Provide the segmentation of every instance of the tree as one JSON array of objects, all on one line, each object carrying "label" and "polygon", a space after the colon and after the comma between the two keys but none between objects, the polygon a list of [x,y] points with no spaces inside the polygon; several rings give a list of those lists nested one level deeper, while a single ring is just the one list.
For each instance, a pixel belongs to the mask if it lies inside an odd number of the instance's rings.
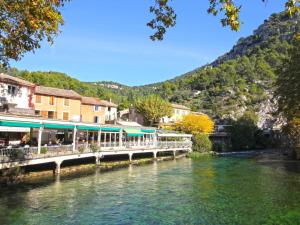
[{"label": "tree", "polygon": [[295,118],[291,120],[284,126],[283,131],[287,138],[287,143],[285,143],[286,147],[292,150],[296,155],[297,159],[300,159],[300,120],[299,118]]},{"label": "tree", "polygon": [[[24,53],[40,48],[40,42],[46,38],[48,42],[52,43],[54,38],[59,32],[59,26],[64,24],[60,9],[64,4],[71,0],[0,0],[0,64],[7,64],[9,59],[20,60]],[[165,34],[167,29],[176,25],[176,13],[170,5],[171,0],[153,0],[154,4],[150,8],[150,13],[154,14],[154,18],[147,25],[156,32],[149,37],[153,40],[163,40]],[[208,13],[215,15],[222,13],[224,14],[221,22],[223,26],[230,26],[232,30],[238,31],[240,26],[239,14],[242,6],[237,6],[233,0],[208,0],[209,4]],[[286,0],[285,6],[290,15],[295,14],[300,11],[300,4],[299,0]],[[261,0],[264,2],[268,0]]]},{"label": "tree", "polygon": [[[176,13],[170,5],[171,0],[155,0],[154,5],[150,7],[150,13],[154,14],[154,18],[147,25],[151,28],[157,31],[149,37],[153,40],[163,40],[167,28],[176,26]],[[239,14],[241,10],[242,5],[238,5],[232,0],[209,0],[209,7],[207,12],[216,16],[216,15],[223,12],[223,17],[221,20],[222,26],[229,26],[233,31],[239,31],[241,22],[239,18]],[[300,0],[286,0],[285,6],[287,11],[291,16],[299,12],[300,12]],[[262,2],[266,2],[268,0],[262,0]]]},{"label": "tree", "polygon": [[187,115],[180,121],[176,123],[175,128],[175,129],[183,132],[188,133],[195,135],[203,133],[206,134],[212,133],[214,129],[214,123],[207,115],[203,114],[199,115],[194,114],[191,114]]},{"label": "tree", "polygon": [[193,151],[202,152],[208,152],[212,150],[212,143],[209,138],[207,134],[202,133],[198,133],[193,139]]},{"label": "tree", "polygon": [[157,95],[151,95],[143,98],[139,98],[139,99],[135,101],[134,105],[138,112],[144,116],[144,117],[151,126],[156,122],[159,122],[160,118],[164,117],[165,116],[169,116],[169,118],[172,114],[172,109],[171,104],[167,101],[166,101],[159,96]]},{"label": "tree", "polygon": [[257,123],[258,119],[257,115],[255,113],[251,112],[245,112],[244,115],[235,121],[231,121],[230,124],[232,125],[229,129],[229,131],[231,135],[232,146],[233,150],[238,150],[236,151],[254,149],[256,146],[256,135],[258,131]]},{"label": "tree", "polygon": [[7,64],[9,59],[19,60],[25,52],[32,51],[35,49],[40,47],[40,42],[44,39],[51,43],[53,42],[53,38],[59,33],[59,26],[64,24],[62,16],[59,9],[67,0],[1,0],[0,5],[0,63]]},{"label": "tree", "polygon": [[289,55],[284,61],[282,65],[277,72],[278,78],[276,82],[276,86],[277,88],[275,93],[278,98],[279,112],[283,114],[288,120],[292,120],[295,118],[300,118],[300,59],[300,37],[294,39],[292,48],[290,50]]},{"label": "tree", "polygon": [[278,99],[278,112],[286,118],[287,122],[283,128],[283,133],[287,139],[287,148],[295,152],[298,159],[300,159],[300,95],[300,37],[296,37],[293,41],[293,45],[289,52],[289,56],[285,59],[281,67],[277,70],[278,78],[276,82],[276,91],[275,93]]}]

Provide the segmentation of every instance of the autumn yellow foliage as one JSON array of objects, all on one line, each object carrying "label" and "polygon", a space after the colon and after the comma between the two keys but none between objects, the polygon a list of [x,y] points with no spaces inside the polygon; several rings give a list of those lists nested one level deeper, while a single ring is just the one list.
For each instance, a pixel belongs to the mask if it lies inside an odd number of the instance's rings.
[{"label": "autumn yellow foliage", "polygon": [[179,130],[183,132],[188,133],[195,135],[202,133],[208,134],[213,132],[214,128],[214,123],[213,121],[208,115],[204,114],[198,115],[194,114],[190,114],[183,117],[183,119],[175,124],[176,130]]}]

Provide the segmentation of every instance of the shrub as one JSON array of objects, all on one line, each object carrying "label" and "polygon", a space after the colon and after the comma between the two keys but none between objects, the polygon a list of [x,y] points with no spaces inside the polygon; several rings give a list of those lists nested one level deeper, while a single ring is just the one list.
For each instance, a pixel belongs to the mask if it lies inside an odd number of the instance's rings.
[{"label": "shrub", "polygon": [[82,145],[78,147],[78,151],[81,153],[83,153],[85,149],[85,146]]},{"label": "shrub", "polygon": [[41,147],[41,152],[40,150],[41,154],[46,154],[48,152],[48,148],[46,147]]},{"label": "shrub", "polygon": [[13,149],[13,152],[12,150],[10,157],[12,158],[10,159],[17,160],[21,160],[25,158],[25,155],[23,150],[21,149]]},{"label": "shrub", "polygon": [[99,147],[95,144],[91,144],[90,147],[91,151],[95,153],[96,151],[97,153],[98,148]]},{"label": "shrub", "polygon": [[212,143],[209,138],[208,135],[204,134],[199,134],[195,136],[193,140],[193,151],[200,152],[208,152],[212,150]]},{"label": "shrub", "polygon": [[245,114],[237,120],[231,122],[232,126],[228,129],[231,135],[232,146],[233,150],[237,151],[254,149],[256,146],[256,133],[258,132],[258,128],[256,124],[257,122],[257,116],[252,112],[245,112]]},{"label": "shrub", "polygon": [[293,151],[296,155],[297,159],[300,159],[300,119],[296,118],[292,119],[294,120],[289,121],[283,129],[283,134],[285,134],[287,138],[287,143],[285,143],[285,147]]}]

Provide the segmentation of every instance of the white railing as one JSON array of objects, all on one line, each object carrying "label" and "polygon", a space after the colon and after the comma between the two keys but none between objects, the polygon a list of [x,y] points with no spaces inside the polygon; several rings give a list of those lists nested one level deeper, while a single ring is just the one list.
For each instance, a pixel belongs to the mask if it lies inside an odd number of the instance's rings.
[{"label": "white railing", "polygon": [[59,156],[77,154],[87,153],[111,150],[114,151],[124,151],[142,149],[156,149],[154,148],[167,149],[182,148],[184,149],[192,147],[192,141],[160,141],[155,143],[153,142],[122,142],[122,146],[119,145],[119,142],[101,142],[99,147],[96,143],[92,144],[86,144],[88,143],[80,144],[76,145],[75,153],[73,150],[73,146],[71,145],[44,146],[42,146],[40,154],[38,154],[38,148],[36,147],[5,148],[0,149],[0,162],[7,161],[21,160],[30,159],[45,158]]},{"label": "white railing", "polygon": [[108,147],[107,148],[119,147],[119,142],[101,142],[100,145],[100,147],[104,148]]},{"label": "white railing", "polygon": [[168,148],[166,149],[171,148],[191,148],[192,146],[192,142],[190,141],[161,141],[157,143],[157,147],[160,148]]}]

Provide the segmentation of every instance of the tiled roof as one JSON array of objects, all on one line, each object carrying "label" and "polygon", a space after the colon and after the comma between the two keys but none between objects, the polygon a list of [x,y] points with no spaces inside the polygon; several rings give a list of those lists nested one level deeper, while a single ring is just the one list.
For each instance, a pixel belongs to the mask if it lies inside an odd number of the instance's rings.
[{"label": "tiled roof", "polygon": [[34,87],[36,85],[30,82],[25,80],[18,77],[12,76],[2,73],[0,73],[0,82],[8,83],[18,85],[26,86],[30,87]]},{"label": "tiled roof", "polygon": [[40,86],[36,86],[35,92],[36,94],[52,96],[62,97],[74,99],[79,99],[80,101],[82,97],[79,94],[72,90],[61,89],[57,88],[49,87]]},{"label": "tiled roof", "polygon": [[171,104],[173,108],[177,109],[190,110],[191,110],[191,109],[183,105],[175,104]]},{"label": "tiled roof", "polygon": [[97,105],[109,107],[117,107],[117,105],[109,101],[103,100],[98,99],[100,98],[90,97],[82,97],[82,104],[95,105]]},{"label": "tiled roof", "polygon": [[91,105],[101,105],[101,100],[99,98],[91,97],[82,97],[82,104]]},{"label": "tiled roof", "polygon": [[99,104],[104,106],[111,107],[118,107],[118,105],[116,105],[116,104],[109,101],[104,100],[100,100],[101,104]]}]

